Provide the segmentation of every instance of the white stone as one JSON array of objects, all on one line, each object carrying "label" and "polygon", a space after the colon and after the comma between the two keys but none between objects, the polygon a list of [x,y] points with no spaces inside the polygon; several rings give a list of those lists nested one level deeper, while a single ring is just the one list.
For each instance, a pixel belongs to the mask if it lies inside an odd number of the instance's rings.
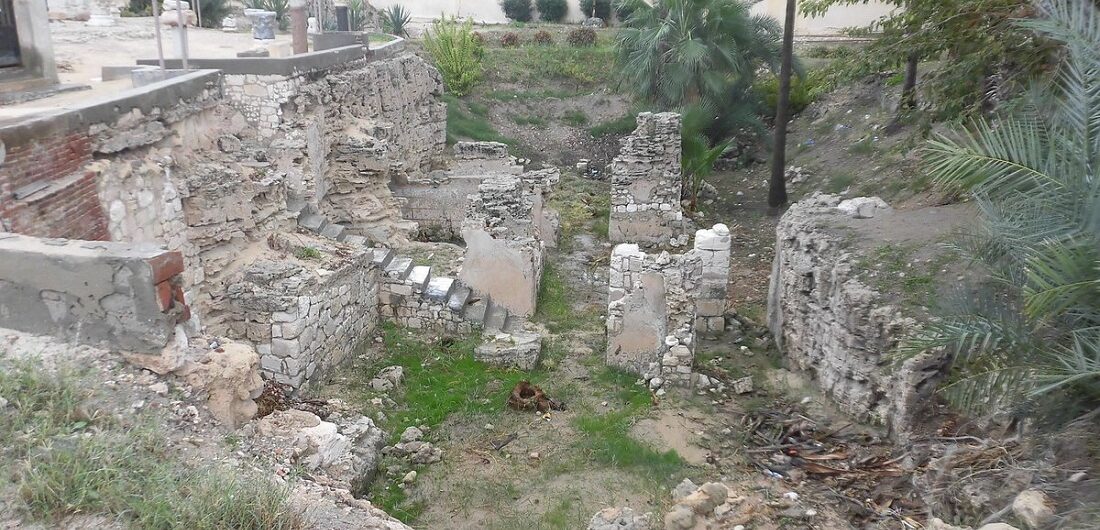
[{"label": "white stone", "polygon": [[1054,512],[1049,499],[1045,493],[1039,490],[1032,489],[1023,491],[1016,496],[1012,504],[1013,513],[1031,529],[1044,528],[1054,517]]}]

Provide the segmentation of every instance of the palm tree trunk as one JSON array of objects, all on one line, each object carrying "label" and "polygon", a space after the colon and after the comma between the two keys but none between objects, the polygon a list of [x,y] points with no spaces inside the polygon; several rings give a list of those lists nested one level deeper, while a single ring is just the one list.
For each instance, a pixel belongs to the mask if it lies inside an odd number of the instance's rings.
[{"label": "palm tree trunk", "polygon": [[787,125],[790,118],[790,110],[789,106],[793,57],[793,38],[795,19],[796,0],[787,0],[783,39],[778,101],[776,112],[775,131],[771,177],[769,186],[768,203],[770,208],[777,209],[787,204],[788,200],[784,176],[785,170]]},{"label": "palm tree trunk", "polygon": [[916,105],[916,88],[919,60],[919,56],[914,53],[908,56],[907,60],[905,77],[899,107],[899,111],[903,109],[913,109]]}]

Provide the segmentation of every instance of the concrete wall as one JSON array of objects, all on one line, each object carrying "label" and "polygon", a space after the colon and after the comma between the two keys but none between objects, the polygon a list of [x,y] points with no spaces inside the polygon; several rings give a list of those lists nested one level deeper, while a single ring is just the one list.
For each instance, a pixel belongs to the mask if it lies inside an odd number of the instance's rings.
[{"label": "concrete wall", "polygon": [[179,277],[183,270],[183,256],[155,245],[76,241],[39,238],[0,232],[0,326],[37,334],[54,336],[83,343],[141,353],[155,353],[166,347],[178,321],[186,319],[190,313],[183,303]]},{"label": "concrete wall", "polygon": [[45,2],[34,0],[14,0],[13,5],[17,30],[21,53],[22,68],[6,69],[0,73],[0,90],[17,90],[39,84],[53,84],[58,80],[49,29],[49,22]]},{"label": "concrete wall", "polygon": [[[893,7],[876,0],[870,0],[866,3],[848,6],[835,6],[821,17],[813,18],[804,17],[800,14],[796,15],[795,30],[796,34],[808,36],[813,35],[838,35],[844,28],[857,27],[864,27],[892,11]],[[767,15],[772,17],[783,23],[785,16],[786,0],[763,0],[752,7],[752,13]]]}]

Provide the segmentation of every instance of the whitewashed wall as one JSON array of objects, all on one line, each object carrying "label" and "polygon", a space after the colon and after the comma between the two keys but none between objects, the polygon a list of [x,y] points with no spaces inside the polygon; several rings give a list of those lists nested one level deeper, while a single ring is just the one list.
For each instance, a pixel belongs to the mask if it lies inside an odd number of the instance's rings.
[{"label": "whitewashed wall", "polygon": [[[832,7],[827,13],[820,17],[811,19],[796,14],[795,31],[797,35],[836,35],[846,28],[853,27],[865,27],[882,16],[891,13],[892,7],[876,0],[871,0],[865,4]],[[785,16],[786,0],[763,0],[752,7],[752,12],[770,15],[782,23]]]},{"label": "whitewashed wall", "polygon": [[[453,15],[462,18],[471,18],[479,23],[495,24],[508,22],[497,0],[370,0],[371,4],[380,9],[396,4],[404,5],[412,14],[415,21],[426,21],[438,18],[442,14]],[[799,16],[796,22],[796,33],[803,35],[832,35],[847,27],[865,26],[881,16],[890,12],[891,7],[875,0],[871,0],[866,4],[834,7],[822,17],[811,19]],[[784,16],[786,0],[763,0],[752,7],[754,13],[769,14],[782,22]],[[579,0],[567,0],[569,5],[566,21],[579,22],[585,18],[580,11]]]}]

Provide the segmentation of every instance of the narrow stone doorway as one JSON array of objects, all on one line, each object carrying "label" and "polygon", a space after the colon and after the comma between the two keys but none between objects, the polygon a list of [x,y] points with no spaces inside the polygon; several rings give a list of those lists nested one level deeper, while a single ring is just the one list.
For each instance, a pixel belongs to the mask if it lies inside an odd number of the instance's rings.
[{"label": "narrow stone doorway", "polygon": [[14,67],[18,67],[22,65],[20,46],[16,26],[16,22],[13,4],[14,0],[0,0],[0,69]]}]

